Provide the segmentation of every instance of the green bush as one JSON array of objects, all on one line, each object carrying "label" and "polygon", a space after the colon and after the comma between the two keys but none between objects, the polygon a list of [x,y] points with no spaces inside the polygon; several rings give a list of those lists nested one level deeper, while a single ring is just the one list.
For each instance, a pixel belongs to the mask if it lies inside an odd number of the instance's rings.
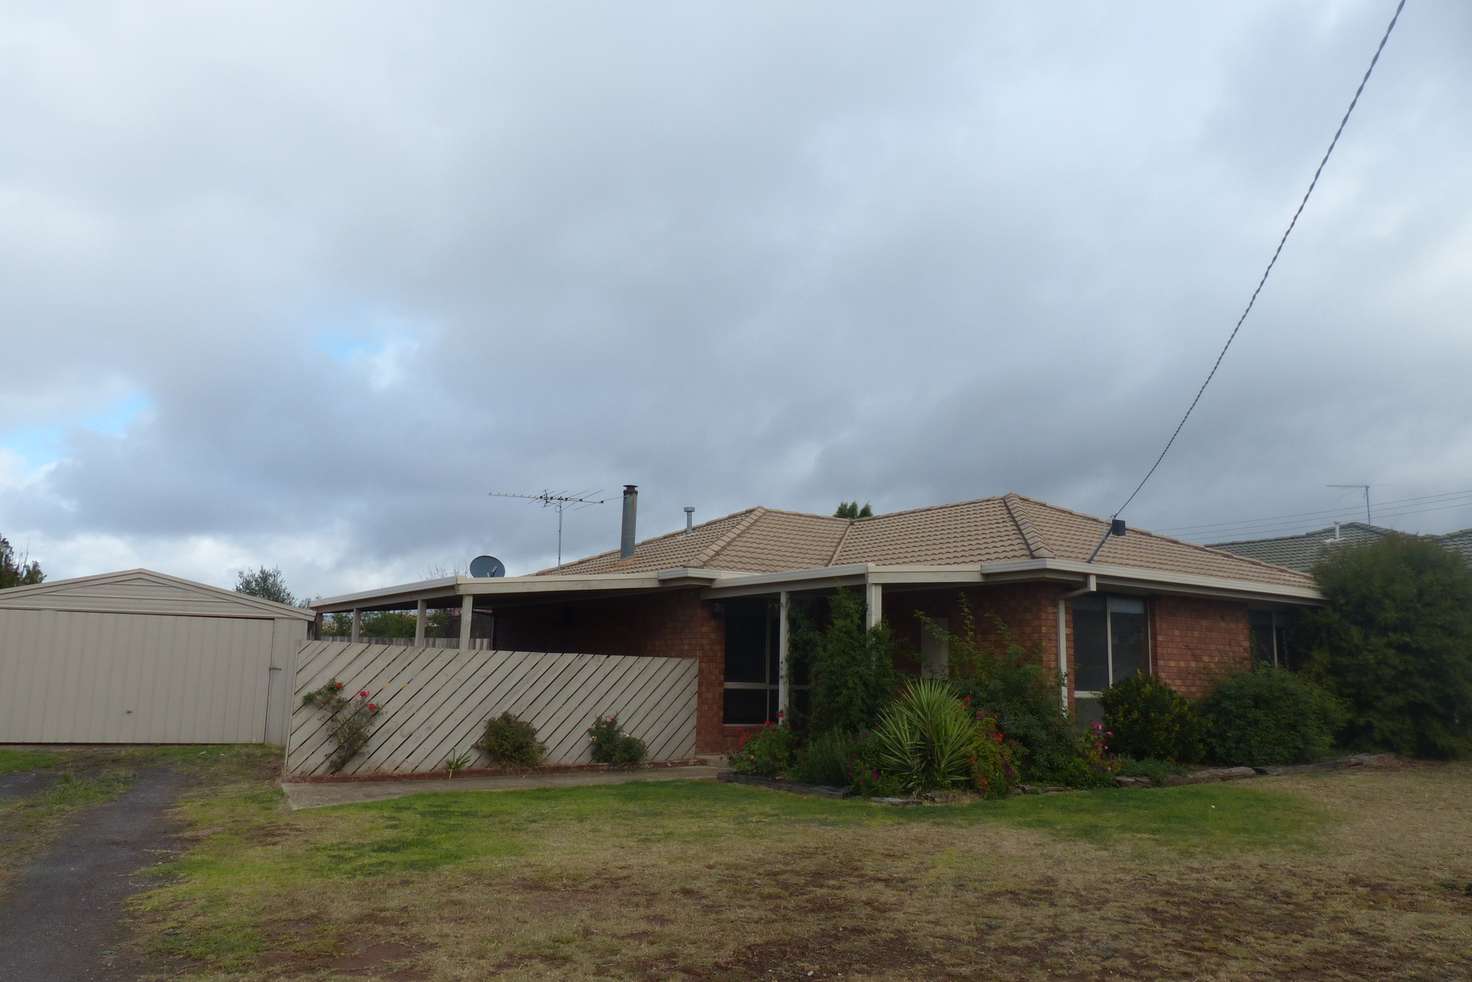
[{"label": "green bush", "polygon": [[1004,797],[1017,781],[1018,775],[1014,760],[1015,746],[1007,740],[995,717],[977,714],[981,717],[976,722],[976,742],[971,760],[970,782],[977,791],[987,797]]},{"label": "green bush", "polygon": [[833,731],[860,732],[871,729],[884,707],[893,697],[898,680],[893,663],[893,642],[886,626],[865,629],[863,600],[853,591],[840,589],[830,597],[828,624],[820,630],[809,627],[804,621],[798,620],[799,647],[809,661],[811,709],[808,724],[809,732],[816,735]]},{"label": "green bush", "polygon": [[922,630],[948,642],[950,680],[958,693],[970,699],[972,707],[993,716],[1015,750],[1015,764],[1022,782],[1080,787],[1098,786],[1109,782],[1109,774],[1091,762],[1085,737],[1080,734],[1061,704],[1059,675],[1046,664],[1041,652],[1022,647],[999,619],[992,617],[994,640],[986,644],[978,637],[974,617],[964,594],[958,600],[959,630],[955,631],[921,614]]},{"label": "green bush", "polygon": [[864,748],[864,739],[848,732],[834,730],[814,736],[797,754],[791,773],[794,779],[804,783],[842,788],[851,784],[856,770],[860,771]]},{"label": "green bush", "polygon": [[1115,684],[1105,691],[1100,699],[1104,712],[1103,723],[1112,752],[1139,759],[1154,758],[1182,762],[1195,762],[1203,759],[1204,748],[1201,719],[1193,705],[1156,676],[1140,673]]},{"label": "green bush", "polygon": [[788,771],[793,762],[795,747],[795,737],[790,727],[769,723],[757,730],[744,734],[737,750],[727,756],[729,765],[736,773],[775,777]]},{"label": "green bush", "polygon": [[531,768],[540,765],[546,754],[545,746],[538,740],[535,727],[529,722],[521,720],[509,712],[504,712],[498,717],[492,717],[486,720],[481,738],[476,745],[485,755],[491,763],[499,766]]},{"label": "green bush", "polygon": [[594,762],[618,766],[632,766],[642,763],[647,755],[647,749],[642,740],[624,733],[615,715],[599,718],[589,730],[592,758]]},{"label": "green bush", "polygon": [[1206,746],[1211,760],[1223,764],[1256,766],[1310,762],[1330,754],[1334,735],[1346,717],[1342,704],[1324,689],[1285,669],[1262,667],[1225,679],[1202,703],[1201,711],[1206,723]]},{"label": "green bush", "polygon": [[882,714],[874,732],[879,770],[894,777],[907,792],[920,793],[958,786],[969,781],[979,742],[978,729],[972,713],[947,682],[937,679],[921,679],[909,683],[901,695]]},{"label": "green bush", "polygon": [[1395,534],[1377,542],[1334,552],[1313,571],[1325,600],[1322,608],[1304,614],[1294,638],[1309,655],[1306,674],[1343,700],[1349,712],[1339,737],[1342,744],[1357,749],[1385,749],[1408,755],[1445,758],[1472,752],[1472,574],[1463,560],[1435,542]]}]

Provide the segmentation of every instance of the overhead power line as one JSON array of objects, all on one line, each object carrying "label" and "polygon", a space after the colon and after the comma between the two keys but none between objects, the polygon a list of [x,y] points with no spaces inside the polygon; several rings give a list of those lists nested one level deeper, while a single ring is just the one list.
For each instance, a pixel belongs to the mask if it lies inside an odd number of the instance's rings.
[{"label": "overhead power line", "polygon": [[[1329,519],[1321,519],[1312,523],[1313,528],[1305,529],[1303,520],[1294,522],[1245,530],[1231,530],[1189,533],[1177,536],[1194,540],[1208,540],[1221,542],[1259,539],[1307,533],[1337,521],[1341,524],[1350,524],[1358,521],[1360,508],[1350,508]],[[1443,511],[1472,508],[1472,499],[1397,510],[1376,511],[1376,525],[1387,524],[1397,519]]]},{"label": "overhead power line", "polygon": [[[1218,370],[1225,356],[1255,304],[1282,252],[1287,240],[1293,231],[1373,72],[1405,5],[1406,0],[1399,1],[1366,70],[1304,194],[1292,216],[1248,301],[1206,377],[1160,453],[1138,484],[1111,518],[1116,520],[1141,491],[1163,461]],[[1111,530],[1107,530],[1089,557],[1091,563],[1109,537]]]},{"label": "overhead power line", "polygon": [[[1299,524],[1315,518],[1326,520],[1333,516],[1345,514],[1350,510],[1345,506],[1237,520],[1158,528],[1153,530],[1160,533],[1184,533],[1200,531],[1209,535],[1209,530],[1232,529],[1248,529],[1264,525],[1279,525],[1297,520]],[[1429,495],[1385,500],[1379,503],[1382,509],[1418,503],[1442,501],[1459,498],[1468,498],[1467,504],[1472,504],[1472,489],[1444,492]]]}]

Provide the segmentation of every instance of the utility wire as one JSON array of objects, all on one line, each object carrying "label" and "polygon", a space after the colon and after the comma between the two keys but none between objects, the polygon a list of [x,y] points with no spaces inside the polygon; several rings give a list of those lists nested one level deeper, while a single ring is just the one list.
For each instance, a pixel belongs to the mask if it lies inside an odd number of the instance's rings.
[{"label": "utility wire", "polygon": [[[1252,309],[1269,276],[1280,256],[1288,238],[1294,229],[1370,78],[1407,1],[1399,0],[1395,10],[1360,82],[1306,190],[1237,322],[1219,353],[1211,369],[1160,454],[1133,491],[1111,518],[1117,518],[1137,496],[1162,463],[1220,366],[1227,352]],[[1088,559],[1092,563],[1111,533],[1107,530]]]},{"label": "utility wire", "polygon": [[[1343,506],[1303,512],[1282,514],[1249,519],[1160,528],[1152,530],[1161,533],[1221,529],[1251,528],[1261,525],[1280,525],[1289,520],[1304,519],[1342,514],[1347,511]],[[1379,507],[1388,507],[1472,496],[1472,489],[1446,492],[1430,495],[1397,499],[1389,499],[1379,502]]]},{"label": "utility wire", "polygon": [[[1191,533],[1182,537],[1194,540],[1211,539],[1219,542],[1234,541],[1250,541],[1256,539],[1306,534],[1322,529],[1323,523],[1334,520],[1320,519],[1314,523],[1316,528],[1304,530],[1302,521],[1244,531],[1226,531]],[[1375,525],[1388,524],[1391,520],[1441,511],[1464,509],[1472,506],[1472,501],[1459,501],[1450,503],[1377,512]],[[1362,509],[1351,509],[1339,514],[1337,521],[1343,525],[1362,523]]]}]

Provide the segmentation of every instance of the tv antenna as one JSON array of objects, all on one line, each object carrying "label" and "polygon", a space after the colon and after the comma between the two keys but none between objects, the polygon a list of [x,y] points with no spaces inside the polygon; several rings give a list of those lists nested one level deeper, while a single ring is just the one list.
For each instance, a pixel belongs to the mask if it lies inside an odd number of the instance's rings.
[{"label": "tv antenna", "polygon": [[605,503],[607,499],[594,498],[602,489],[587,490],[574,493],[555,493],[545,489],[539,493],[522,493],[495,491],[489,492],[490,496],[525,500],[540,503],[545,508],[554,508],[557,513],[558,522],[557,531],[557,566],[562,565],[562,548],[563,516],[565,509],[578,510],[582,508]]},{"label": "tv antenna", "polygon": [[1361,490],[1363,492],[1366,512],[1366,524],[1372,524],[1371,513],[1370,484],[1327,484],[1328,488]]}]

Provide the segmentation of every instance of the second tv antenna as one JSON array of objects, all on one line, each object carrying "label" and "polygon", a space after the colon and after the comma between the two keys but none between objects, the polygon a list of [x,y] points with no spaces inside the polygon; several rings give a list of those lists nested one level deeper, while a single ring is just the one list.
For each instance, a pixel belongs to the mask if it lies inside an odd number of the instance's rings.
[{"label": "second tv antenna", "polygon": [[555,493],[548,490],[538,493],[522,493],[495,491],[490,492],[490,496],[518,499],[541,503],[544,508],[555,508],[558,518],[557,541],[557,565],[562,566],[562,547],[563,513],[570,506],[574,506],[572,510],[605,503],[607,499],[600,499],[593,496],[602,493],[600,489],[569,494]]}]

